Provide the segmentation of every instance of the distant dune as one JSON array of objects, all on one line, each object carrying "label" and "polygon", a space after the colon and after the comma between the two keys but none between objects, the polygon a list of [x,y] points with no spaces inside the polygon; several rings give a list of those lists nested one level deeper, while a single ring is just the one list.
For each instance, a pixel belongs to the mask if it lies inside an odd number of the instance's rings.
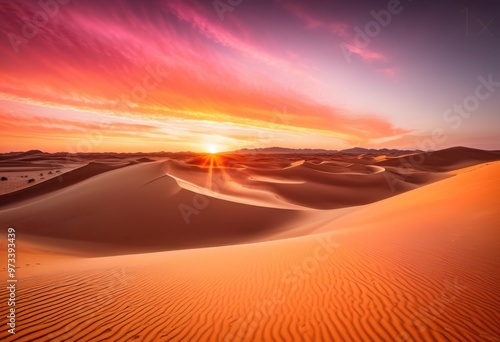
[{"label": "distant dune", "polygon": [[486,151],[462,147],[455,147],[453,148],[431,152],[423,152],[410,156],[388,159],[377,163],[377,165],[384,166],[389,166],[407,168],[426,171],[449,171],[481,163],[498,160],[500,157],[500,153],[492,151]]},{"label": "distant dune", "polygon": [[59,190],[78,183],[86,179],[101,173],[119,168],[123,166],[116,167],[100,163],[90,163],[90,164],[64,174],[58,177],[50,179],[41,183],[36,184],[28,188],[0,196],[0,207],[8,205],[11,206],[19,202],[32,199],[38,196],[45,195],[54,191]]},{"label": "distant dune", "polygon": [[[1,196],[0,225],[15,227],[18,235],[19,329],[14,337],[0,329],[0,339],[7,341],[56,340],[69,341],[113,340],[176,341],[269,341],[282,340],[327,341],[500,340],[498,325],[500,238],[500,156],[494,152],[457,148],[409,156],[361,155],[315,155],[296,157],[231,154],[225,157],[188,155],[142,159],[127,154],[118,161],[90,156],[83,159],[87,164],[65,174],[63,187],[50,179],[21,191]],[[8,294],[3,290],[0,300],[6,302]],[[421,164],[411,164],[421,155]]]},{"label": "distant dune", "polygon": [[[0,212],[0,223],[14,225],[25,234],[76,241],[83,241],[103,244],[101,254],[114,254],[118,252],[143,252],[206,246],[242,242],[279,227],[299,217],[301,213],[262,207],[244,205],[205,196],[195,197],[196,193],[185,190],[179,186],[175,180],[165,174],[162,162],[149,164],[140,164],[123,168],[109,172],[110,168],[99,164],[93,164],[75,171],[64,180],[69,182],[79,179],[79,183],[69,187],[62,187],[56,191],[48,186],[57,186],[57,180],[42,187],[43,183],[35,188],[37,197],[30,202],[18,207],[15,203],[7,206],[12,209]],[[186,208],[187,223],[179,208],[183,204]],[[92,171],[102,171],[99,175],[90,177],[88,173]],[[43,196],[38,196],[41,189],[51,190]],[[200,206],[206,203],[206,209],[197,209],[198,200]]]}]

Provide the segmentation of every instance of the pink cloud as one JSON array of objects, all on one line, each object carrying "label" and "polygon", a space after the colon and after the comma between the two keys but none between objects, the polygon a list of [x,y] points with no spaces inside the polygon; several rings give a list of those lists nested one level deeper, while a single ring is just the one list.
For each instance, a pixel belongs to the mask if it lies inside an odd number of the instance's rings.
[{"label": "pink cloud", "polygon": [[383,74],[390,79],[395,81],[396,79],[397,81],[400,71],[399,67],[395,67],[395,66],[393,67],[389,67],[377,70],[379,72]]},{"label": "pink cloud", "polygon": [[[290,109],[294,118],[290,126],[325,131],[329,130],[347,135],[378,137],[393,134],[393,127],[388,121],[374,117],[364,118],[345,115],[337,108],[312,101],[301,91],[307,87],[308,75],[302,72],[305,62],[302,54],[283,48],[281,38],[270,35],[268,44],[263,44],[256,29],[239,17],[231,16],[221,25],[211,6],[172,0],[166,3],[168,13],[160,11],[146,11],[140,15],[129,7],[117,5],[116,1],[104,2],[99,9],[88,2],[70,2],[33,38],[19,46],[20,52],[16,54],[7,40],[0,41],[0,55],[5,56],[0,70],[0,96],[46,108],[63,107],[92,110],[120,116],[137,116],[145,119],[174,117],[184,119],[208,120],[250,124],[264,128],[273,117],[272,109],[283,102]],[[39,9],[37,3],[27,3],[0,14],[0,31],[20,33],[22,16],[31,17]],[[167,76],[160,77],[157,85],[146,92],[144,98],[133,97],[152,69],[160,68]],[[291,91],[281,86],[292,77],[301,85],[300,89]],[[342,27],[331,24],[310,22],[319,27],[341,33]],[[123,97],[131,109],[118,111],[115,104],[120,103]],[[67,121],[50,127],[55,131],[72,127]],[[274,49],[268,46],[279,45]]]},{"label": "pink cloud", "polygon": [[[229,47],[247,56],[266,64],[273,66],[291,70],[293,68],[286,60],[268,53],[255,43],[250,41],[251,32],[244,26],[240,24],[237,25],[237,35],[234,30],[229,30],[227,23],[223,25],[220,21],[213,19],[208,19],[211,17],[206,13],[206,9],[195,4],[188,5],[185,1],[168,1],[164,3],[166,7],[169,10],[181,20],[192,24],[197,30],[216,43]],[[247,37],[246,39],[241,37]]]},{"label": "pink cloud", "polygon": [[353,53],[359,56],[365,61],[372,61],[377,60],[375,61],[385,60],[387,59],[383,54],[363,48],[350,44],[343,44],[344,48],[345,47],[348,52]]},{"label": "pink cloud", "polygon": [[339,21],[326,21],[314,16],[303,7],[296,3],[285,3],[283,6],[287,11],[304,23],[307,28],[314,29],[322,29],[327,31],[342,39],[344,41],[339,45],[346,50],[343,53],[354,54],[360,57],[364,62],[381,61],[385,61],[388,59],[385,54],[378,52],[367,47],[361,47],[356,44],[354,34],[349,29],[350,27],[347,23]]},{"label": "pink cloud", "polygon": [[346,23],[340,22],[325,21],[314,17],[305,11],[303,7],[297,4],[290,3],[286,3],[282,6],[292,14],[307,25],[305,26],[312,29],[326,29],[331,32],[341,37],[346,37],[348,34],[348,26]]}]

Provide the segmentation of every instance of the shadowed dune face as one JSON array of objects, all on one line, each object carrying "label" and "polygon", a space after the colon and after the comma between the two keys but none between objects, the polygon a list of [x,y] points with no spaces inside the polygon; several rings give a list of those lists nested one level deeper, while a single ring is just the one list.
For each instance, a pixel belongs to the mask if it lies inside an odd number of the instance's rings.
[{"label": "shadowed dune face", "polygon": [[493,151],[484,151],[470,148],[460,147],[456,147],[432,152],[419,153],[412,155],[393,158],[384,160],[377,163],[380,166],[395,167],[401,169],[411,169],[427,171],[440,172],[455,170],[477,164],[499,160],[500,158],[500,153]]},{"label": "shadowed dune face", "polygon": [[[104,244],[105,248],[102,252],[106,254],[126,251],[131,252],[187,248],[241,242],[257,237],[264,232],[268,232],[302,216],[300,212],[245,205],[200,195],[179,187],[174,179],[164,174],[161,162],[131,166],[98,175],[72,186],[37,197],[31,202],[3,211],[0,215],[0,223],[13,225],[25,234]],[[90,171],[87,167],[83,171]]]},{"label": "shadowed dune face", "polygon": [[230,162],[233,167],[227,167],[227,158],[222,163],[215,157],[208,157],[212,160],[204,160],[200,165],[195,165],[173,160],[166,162],[166,173],[178,180],[181,186],[197,192],[212,190],[211,195],[236,202],[280,208],[299,209],[334,209],[370,203],[449,176],[445,174],[414,171],[411,176],[392,172],[388,174],[383,167],[367,164],[332,161],[312,162],[303,159],[283,164],[279,159],[272,164],[266,159],[262,161],[243,160]]}]

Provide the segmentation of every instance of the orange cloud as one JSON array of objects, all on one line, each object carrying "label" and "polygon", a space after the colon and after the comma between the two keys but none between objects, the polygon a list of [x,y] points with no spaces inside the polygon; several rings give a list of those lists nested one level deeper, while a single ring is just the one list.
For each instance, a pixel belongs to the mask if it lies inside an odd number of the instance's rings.
[{"label": "orange cloud", "polygon": [[[116,121],[133,120],[134,124],[117,123],[108,133],[119,140],[135,137],[137,132],[150,143],[166,128],[157,122],[171,119],[230,124],[247,127],[252,131],[269,128],[283,132],[324,135],[350,142],[401,134],[404,130],[393,127],[390,122],[376,116],[350,112],[314,101],[302,92],[286,90],[282,87],[283,81],[291,79],[307,88],[309,80],[307,70],[302,70],[285,57],[287,52],[280,53],[259,42],[252,32],[252,27],[243,21],[232,19],[233,31],[220,23],[207,6],[179,1],[165,2],[166,11],[150,10],[144,7],[142,12],[112,2],[101,3],[99,9],[86,2],[70,2],[34,37],[19,46],[17,55],[8,41],[0,42],[0,53],[4,58],[4,63],[0,64],[0,96],[5,99],[38,107],[45,120],[42,125],[36,115],[21,114],[15,117],[11,115],[1,117],[2,132],[9,132],[11,139],[26,137],[25,131],[45,137],[51,135],[67,138],[80,135],[95,128],[94,113],[114,116]],[[26,3],[10,5],[0,17],[0,31],[21,33],[22,17],[31,17],[40,9],[38,3]],[[345,25],[316,21],[311,17],[301,16],[311,28],[324,28],[343,34]],[[64,120],[57,114],[60,109],[79,110],[79,120]],[[287,120],[281,120],[275,109],[287,108]],[[366,58],[378,59],[376,55],[365,53]],[[251,142],[252,137],[248,136],[241,141]],[[229,144],[236,144],[236,135]]]}]

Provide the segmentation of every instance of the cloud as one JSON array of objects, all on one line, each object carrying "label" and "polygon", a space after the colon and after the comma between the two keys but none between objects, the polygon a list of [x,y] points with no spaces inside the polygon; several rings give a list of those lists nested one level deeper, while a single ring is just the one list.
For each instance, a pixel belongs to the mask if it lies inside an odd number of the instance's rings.
[{"label": "cloud", "polygon": [[388,78],[391,80],[395,81],[398,80],[399,75],[400,71],[399,67],[395,67],[395,66],[393,67],[389,67],[377,70],[379,72],[383,74]]},{"label": "cloud", "polygon": [[365,61],[383,61],[387,59],[385,56],[380,53],[363,48],[353,45],[349,44],[345,44],[344,46],[348,52],[353,53],[359,56]]},{"label": "cloud", "polygon": [[[201,33],[216,43],[232,48],[248,57],[252,58],[260,62],[273,66],[285,69],[292,69],[286,60],[278,57],[266,52],[250,39],[251,31],[245,26],[240,23],[237,27],[237,32],[228,29],[227,23],[223,24],[212,16],[213,8],[208,9],[194,2],[178,1],[165,1],[165,7],[180,19],[189,23]],[[248,37],[244,40],[242,37]]]},{"label": "cloud", "polygon": [[297,3],[287,2],[282,5],[287,11],[297,18],[304,24],[306,28],[313,29],[324,30],[331,33],[341,39],[339,46],[344,49],[346,54],[354,54],[360,57],[363,61],[368,62],[377,61],[379,62],[388,60],[388,57],[384,53],[368,48],[368,46],[360,46],[355,39],[355,35],[352,30],[350,25],[344,21],[340,21],[324,20],[312,14],[304,7]]},{"label": "cloud", "polygon": [[[78,110],[84,117],[79,121],[68,122],[57,118],[43,133],[53,132],[57,136],[69,131],[90,130],[91,112],[114,116],[119,119],[140,120],[146,126],[116,127],[116,132],[110,134],[125,138],[137,128],[149,130],[149,138],[156,134],[155,128],[164,129],[157,121],[171,119],[227,123],[250,127],[255,131],[269,127],[294,133],[305,132],[351,141],[387,136],[399,131],[386,120],[372,115],[360,115],[314,101],[307,96],[305,91],[285,89],[282,85],[292,79],[306,91],[309,83],[308,74],[286,57],[294,54],[293,50],[280,49],[285,45],[280,36],[268,35],[266,44],[261,42],[252,22],[232,16],[221,25],[211,5],[173,0],[161,4],[168,10],[162,11],[151,3],[140,3],[127,7],[123,1],[95,2],[71,2],[64,6],[36,35],[20,45],[17,55],[7,39],[0,42],[0,97],[21,103],[37,106],[39,111],[56,113],[59,109]],[[19,6],[9,5],[0,15],[0,31],[22,34],[23,17],[32,18],[34,13],[41,10],[37,2],[19,2]],[[302,17],[312,29],[322,28],[342,36],[345,26],[341,23],[330,23]],[[274,109],[287,106],[291,121],[276,123]],[[30,130],[36,128],[28,121],[37,122],[31,115],[20,121]],[[17,125],[17,132],[21,133],[22,127]],[[148,122],[154,122],[150,128]]]},{"label": "cloud", "polygon": [[314,29],[325,29],[338,36],[343,37],[347,37],[349,27],[346,23],[342,22],[328,21],[324,20],[314,17],[306,11],[303,7],[298,4],[294,3],[284,3],[283,7],[293,15],[305,24],[307,28]]}]

